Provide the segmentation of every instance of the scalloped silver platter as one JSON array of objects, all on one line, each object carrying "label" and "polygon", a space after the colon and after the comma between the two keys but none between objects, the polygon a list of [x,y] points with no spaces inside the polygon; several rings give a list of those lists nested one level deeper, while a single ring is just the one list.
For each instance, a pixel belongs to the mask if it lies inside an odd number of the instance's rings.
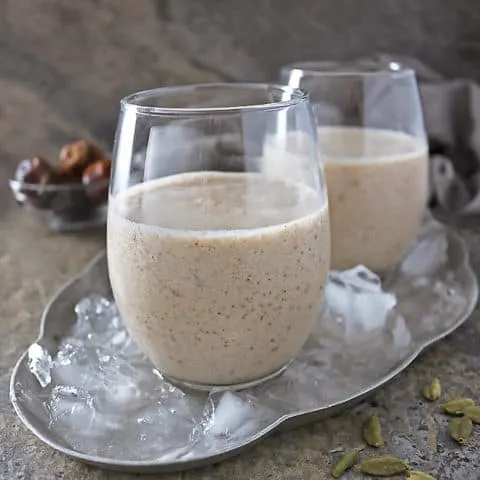
[{"label": "scalloped silver platter", "polygon": [[[186,460],[163,462],[152,460],[132,461],[91,455],[72,449],[60,435],[48,426],[48,418],[35,412],[21,393],[24,386],[28,386],[34,394],[41,396],[41,389],[28,368],[26,351],[21,357],[13,370],[10,386],[10,398],[16,412],[25,425],[42,441],[56,450],[76,459],[102,468],[140,473],[147,472],[169,472],[186,470],[214,464],[238,454],[274,431],[294,428],[332,415],[360,401],[384,385],[407,367],[423,350],[447,336],[465,322],[476,306],[478,295],[477,279],[469,264],[468,251],[462,238],[452,230],[446,228],[448,244],[448,262],[455,279],[462,288],[462,308],[448,326],[442,325],[434,331],[422,332],[421,338],[414,338],[409,349],[394,367],[369,383],[360,387],[352,394],[333,402],[325,403],[307,411],[294,411],[279,417],[266,427],[258,431],[243,442],[209,455]],[[93,293],[107,296],[111,295],[107,272],[105,253],[101,252],[86,268],[64,286],[52,299],[43,313],[39,336],[37,342],[50,352],[54,352],[62,336],[66,335],[75,320],[74,307],[78,300]]]}]

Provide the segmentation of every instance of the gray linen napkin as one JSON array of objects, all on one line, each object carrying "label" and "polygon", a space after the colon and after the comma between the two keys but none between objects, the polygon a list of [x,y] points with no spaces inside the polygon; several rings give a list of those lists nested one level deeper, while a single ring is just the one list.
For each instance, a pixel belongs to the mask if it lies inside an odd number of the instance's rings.
[{"label": "gray linen napkin", "polygon": [[394,61],[414,69],[417,75],[423,105],[426,128],[430,146],[431,164],[430,170],[431,188],[431,206],[449,213],[460,215],[471,215],[480,214],[480,85],[469,79],[446,79],[419,61],[410,57],[380,54],[368,60],[385,62]]}]

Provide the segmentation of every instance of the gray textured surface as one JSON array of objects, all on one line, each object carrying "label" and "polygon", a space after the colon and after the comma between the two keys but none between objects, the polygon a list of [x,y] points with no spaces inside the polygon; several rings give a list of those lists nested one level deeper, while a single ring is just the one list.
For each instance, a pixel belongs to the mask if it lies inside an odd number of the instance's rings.
[{"label": "gray textured surface", "polygon": [[[6,187],[6,179],[17,159],[39,153],[53,158],[62,142],[81,136],[94,138],[109,147],[114,129],[119,97],[134,90],[161,85],[229,79],[273,79],[278,65],[296,59],[338,57],[380,51],[414,54],[448,75],[470,76],[480,79],[480,64],[475,63],[480,48],[479,9],[476,1],[419,0],[336,0],[288,2],[284,0],[204,1],[102,0],[3,0],[0,4],[0,404],[0,479],[128,479],[134,477],[98,471],[74,462],[45,447],[19,424],[8,402],[8,379],[13,362],[37,334],[39,314],[49,297],[65,280],[75,273],[103,246],[103,232],[78,236],[50,234],[14,206]],[[332,457],[327,451],[338,446],[356,446],[360,439],[358,424],[368,414],[377,412],[385,426],[388,451],[415,461],[444,479],[477,480],[480,476],[480,429],[476,429],[472,446],[457,448],[445,435],[445,421],[434,405],[422,403],[417,393],[425,381],[438,374],[448,395],[468,394],[480,401],[480,313],[476,313],[464,327],[425,355],[369,403],[328,421],[270,438],[238,458],[203,471],[161,477],[167,479],[327,479]],[[480,272],[480,228],[477,220],[460,227],[471,247],[476,270]]]}]

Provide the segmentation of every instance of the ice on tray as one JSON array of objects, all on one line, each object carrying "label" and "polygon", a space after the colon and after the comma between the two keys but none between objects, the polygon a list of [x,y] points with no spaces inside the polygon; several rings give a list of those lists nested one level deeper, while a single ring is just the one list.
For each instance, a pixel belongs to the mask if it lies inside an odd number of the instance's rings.
[{"label": "ice on tray", "polygon": [[34,343],[28,348],[28,363],[29,369],[43,388],[51,383],[51,377],[52,359],[50,355],[41,345]]},{"label": "ice on tray", "polygon": [[432,276],[441,266],[446,264],[448,243],[445,232],[442,227],[435,223],[430,223],[423,227],[417,239],[401,263],[401,269],[407,275],[424,279],[428,276]]},{"label": "ice on tray", "polygon": [[397,303],[396,295],[383,290],[380,278],[364,266],[360,266],[344,271],[330,271],[325,292],[325,303],[327,314],[323,323],[328,327],[328,323],[337,322],[343,330],[343,334],[347,342],[359,340],[367,337],[371,332],[385,327],[389,313],[393,310]]},{"label": "ice on tray", "polygon": [[[227,445],[241,443],[296,405],[300,409],[310,408],[322,396],[329,399],[339,391],[319,392],[319,388],[331,372],[331,363],[317,360],[326,353],[321,340],[311,339],[308,353],[302,354],[290,368],[293,375],[286,375],[256,390],[268,389],[268,394],[257,396],[254,389],[240,392],[214,392],[210,394],[185,391],[167,382],[135,345],[122,324],[115,306],[111,300],[95,295],[81,300],[75,308],[77,320],[69,335],[61,340],[57,352],[51,357],[43,347],[36,344],[31,347],[30,368],[45,388],[50,388],[48,397],[44,404],[48,416],[50,428],[61,434],[74,449],[96,455],[123,457],[140,459],[156,457],[171,461],[183,460],[223,449]],[[358,294],[378,295],[377,279],[362,269],[339,277]],[[305,387],[304,393],[293,386],[295,382]],[[348,388],[348,381],[340,388]],[[367,321],[360,316],[360,321]]]},{"label": "ice on tray", "polygon": [[437,252],[449,252],[444,248],[445,230],[427,227],[420,235],[418,241],[406,257],[407,264],[398,269],[387,290],[378,276],[361,266],[344,272],[331,272],[326,289],[326,309],[305,347],[283,375],[262,385],[239,392],[214,392],[210,394],[184,390],[167,382],[139,350],[123,326],[114,301],[95,295],[82,299],[76,307],[77,322],[58,344],[42,342],[31,346],[28,353],[28,365],[33,375],[31,384],[14,385],[22,402],[35,401],[43,416],[42,421],[66,445],[79,452],[123,461],[175,462],[212,455],[247,443],[284,415],[327,407],[361,392],[396,368],[412,351],[435,331],[446,331],[460,314],[465,305],[465,289],[459,282],[459,276],[451,266],[443,268],[441,254],[435,269],[421,267],[409,255],[422,256],[422,240],[428,237],[430,243],[438,246]]},{"label": "ice on tray", "polygon": [[239,436],[247,434],[255,430],[255,427],[258,422],[258,408],[251,402],[241,397],[237,394],[228,391],[221,394],[217,404],[211,403],[213,407],[208,409],[205,414],[207,418],[205,433],[215,436]]}]

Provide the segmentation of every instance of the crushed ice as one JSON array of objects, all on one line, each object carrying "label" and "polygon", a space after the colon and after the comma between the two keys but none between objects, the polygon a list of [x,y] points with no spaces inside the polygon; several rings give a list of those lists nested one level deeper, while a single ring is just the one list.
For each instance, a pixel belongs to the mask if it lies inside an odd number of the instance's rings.
[{"label": "crushed ice", "polygon": [[325,303],[328,310],[332,314],[343,324],[345,331],[345,337],[347,341],[353,339],[357,336],[385,326],[388,314],[395,306],[397,302],[395,294],[383,291],[380,278],[364,266],[358,266],[352,269],[341,272],[331,270],[325,292]]},{"label": "crushed ice", "polygon": [[430,222],[422,230],[401,264],[402,271],[408,276],[419,277],[425,281],[426,277],[435,274],[439,268],[447,262],[447,254],[448,242],[442,226],[434,222]]},{"label": "crushed ice", "polygon": [[28,350],[28,363],[29,369],[38,381],[40,385],[44,388],[51,383],[51,376],[52,360],[50,355],[42,346],[37,343],[33,343]]},{"label": "crushed ice", "polygon": [[[386,292],[379,277],[362,266],[343,272],[331,272],[325,294],[326,310],[304,349],[283,375],[263,385],[239,392],[213,392],[209,394],[183,390],[167,382],[139,350],[123,326],[114,302],[99,295],[93,295],[81,300],[75,307],[77,319],[69,334],[60,341],[56,352],[48,351],[39,344],[33,344],[28,350],[28,366],[42,388],[43,405],[50,428],[74,449],[85,453],[126,460],[173,461],[197,458],[240,445],[285,414],[321,407],[353,395],[371,381],[375,381],[395,367],[415,341],[413,333],[424,322],[428,321],[427,329],[445,313],[455,319],[455,310],[461,303],[454,280],[450,275],[430,277],[439,272],[446,258],[438,254],[447,251],[444,231],[428,228],[421,233]],[[428,245],[435,245],[435,254],[429,252]]]}]

